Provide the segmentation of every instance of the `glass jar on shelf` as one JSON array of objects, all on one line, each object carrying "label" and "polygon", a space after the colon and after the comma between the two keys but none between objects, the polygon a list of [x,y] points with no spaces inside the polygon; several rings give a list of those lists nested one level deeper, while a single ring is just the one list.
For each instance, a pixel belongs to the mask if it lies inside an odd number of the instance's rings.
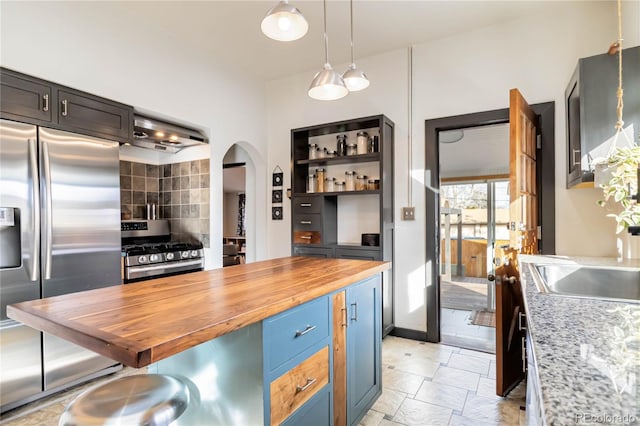
[{"label": "glass jar on shelf", "polygon": [[367,189],[367,176],[365,175],[360,175],[356,177],[355,184],[355,190],[358,191],[363,191]]},{"label": "glass jar on shelf", "polygon": [[334,150],[330,151],[327,151],[326,154],[326,158],[335,158],[337,156],[337,152]]},{"label": "glass jar on shelf", "polygon": [[345,190],[348,191],[355,191],[355,180],[356,172],[354,171],[346,171],[345,174]]},{"label": "glass jar on shelf", "polygon": [[307,180],[307,193],[313,193],[317,192],[317,178],[315,174],[309,174]]},{"label": "glass jar on shelf", "polygon": [[334,192],[344,192],[345,190],[345,181],[336,181],[334,184]]},{"label": "glass jar on shelf", "polygon": [[331,177],[332,178],[329,177],[325,178],[324,187],[324,192],[334,192],[335,190],[335,178]]},{"label": "glass jar on shelf", "polygon": [[323,168],[318,168],[316,169],[317,183],[317,192],[325,192],[325,169]]},{"label": "glass jar on shelf", "polygon": [[368,152],[370,153],[374,153],[379,151],[379,136],[376,135],[374,136],[369,137],[368,144]]},{"label": "glass jar on shelf", "polygon": [[347,155],[347,136],[344,134],[340,135],[337,135],[337,139],[336,150],[338,156],[343,156]]},{"label": "glass jar on shelf", "polygon": [[368,133],[364,131],[361,131],[357,133],[356,143],[357,141],[357,153],[358,155],[362,154],[366,154],[368,151]]},{"label": "glass jar on shelf", "polygon": [[347,156],[356,155],[357,155],[357,145],[355,144],[348,144],[346,150],[346,152]]},{"label": "glass jar on shelf", "polygon": [[318,159],[322,159],[326,158],[327,149],[325,148],[320,149],[319,147],[317,153],[318,151],[317,157]]},{"label": "glass jar on shelf", "polygon": [[309,144],[309,152],[308,157],[310,160],[317,159],[318,157],[318,145],[316,144]]},{"label": "glass jar on shelf", "polygon": [[372,191],[378,190],[380,189],[379,182],[380,182],[379,179],[369,179],[367,185],[367,190]]}]

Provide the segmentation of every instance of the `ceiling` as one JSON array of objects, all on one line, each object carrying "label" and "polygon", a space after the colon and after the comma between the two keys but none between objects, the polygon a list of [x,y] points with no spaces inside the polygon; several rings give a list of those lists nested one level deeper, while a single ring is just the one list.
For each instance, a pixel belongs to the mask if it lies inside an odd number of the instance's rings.
[{"label": "ceiling", "polygon": [[[292,0],[309,22],[309,32],[302,39],[291,42],[278,42],[265,37],[260,30],[260,22],[268,10],[277,4],[277,0],[251,1],[204,1],[182,2],[163,1],[51,2],[38,3],[38,8],[55,8],[57,14],[75,22],[85,22],[83,37],[92,37],[92,32],[110,32],[115,37],[127,37],[134,46],[157,50],[158,54],[194,57],[205,66],[218,67],[223,64],[248,73],[261,80],[270,80],[302,72],[313,73],[321,68],[324,61],[322,28],[323,2],[315,0]],[[354,31],[356,59],[407,47],[411,45],[460,33],[537,13],[551,13],[558,8],[571,6],[572,2],[546,1],[400,1],[355,0],[354,5]],[[327,1],[329,48],[329,61],[334,64],[345,64],[349,62],[349,2],[344,0]],[[128,37],[133,28],[139,34],[134,40]],[[65,26],[60,22],[52,22],[52,26]],[[13,3],[12,7],[30,7]]]}]

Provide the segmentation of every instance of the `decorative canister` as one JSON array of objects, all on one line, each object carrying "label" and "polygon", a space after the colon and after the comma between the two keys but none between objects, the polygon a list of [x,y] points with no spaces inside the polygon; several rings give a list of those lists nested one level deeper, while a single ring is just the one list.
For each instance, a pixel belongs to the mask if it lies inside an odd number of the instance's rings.
[{"label": "decorative canister", "polygon": [[357,154],[366,154],[368,151],[368,133],[363,131],[357,133],[357,140],[356,138],[357,146]]},{"label": "decorative canister", "polygon": [[337,135],[337,143],[336,147],[337,155],[339,156],[343,156],[347,155],[347,136],[343,134],[341,135]]},{"label": "decorative canister", "polygon": [[335,178],[331,178],[327,177],[326,179],[325,177],[324,188],[324,192],[334,192],[335,190]]},{"label": "decorative canister", "polygon": [[318,151],[317,157],[318,159],[322,159],[326,157],[327,149],[325,148],[321,148],[323,149],[318,149],[317,153]]},{"label": "decorative canister", "polygon": [[367,176],[365,175],[359,175],[361,176],[357,176],[355,183],[355,190],[358,191],[363,191],[367,189]]},{"label": "decorative canister", "polygon": [[345,190],[348,191],[354,191],[355,189],[355,171],[346,171],[345,174]]},{"label": "decorative canister", "polygon": [[325,169],[323,168],[318,168],[316,169],[317,183],[317,192],[325,192],[325,186],[324,188],[325,180]]},{"label": "decorative canister", "polygon": [[308,174],[307,187],[307,193],[313,193],[317,192],[317,182],[316,175],[314,174],[310,174],[309,176]]},{"label": "decorative canister", "polygon": [[326,154],[326,158],[333,158],[337,156],[337,152],[334,150],[330,151],[327,151]]},{"label": "decorative canister", "polygon": [[379,184],[379,179],[369,179],[367,185],[367,190],[371,191],[380,189]]},{"label": "decorative canister", "polygon": [[337,192],[344,192],[345,190],[345,181],[336,181],[334,184],[334,191]]},{"label": "decorative canister", "polygon": [[318,158],[318,145],[316,144],[309,144],[309,151],[308,158],[310,159],[314,159]]},{"label": "decorative canister", "polygon": [[348,144],[347,147],[347,152],[346,150],[347,155],[355,155],[358,153],[357,150],[357,145],[355,144]]},{"label": "decorative canister", "polygon": [[370,153],[374,153],[379,151],[379,136],[375,135],[377,136],[373,136],[369,137],[368,144],[368,152]]}]

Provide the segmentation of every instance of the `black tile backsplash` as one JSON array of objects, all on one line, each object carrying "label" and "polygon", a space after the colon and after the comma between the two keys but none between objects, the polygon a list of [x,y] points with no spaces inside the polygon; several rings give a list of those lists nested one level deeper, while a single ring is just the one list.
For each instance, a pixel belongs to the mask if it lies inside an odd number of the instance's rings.
[{"label": "black tile backsplash", "polygon": [[173,241],[201,241],[206,248],[210,246],[209,216],[210,212],[209,179],[210,164],[208,159],[155,166],[154,165],[125,161],[120,161],[121,203],[121,214],[123,219],[144,219],[146,215],[146,203],[158,204],[158,219],[169,219]]}]

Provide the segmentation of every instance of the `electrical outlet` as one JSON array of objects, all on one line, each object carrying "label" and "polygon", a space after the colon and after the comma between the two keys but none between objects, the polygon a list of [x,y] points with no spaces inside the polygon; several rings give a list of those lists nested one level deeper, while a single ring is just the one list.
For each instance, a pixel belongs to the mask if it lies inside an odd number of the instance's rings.
[{"label": "electrical outlet", "polygon": [[415,207],[403,207],[402,210],[402,219],[405,220],[415,220]]}]

